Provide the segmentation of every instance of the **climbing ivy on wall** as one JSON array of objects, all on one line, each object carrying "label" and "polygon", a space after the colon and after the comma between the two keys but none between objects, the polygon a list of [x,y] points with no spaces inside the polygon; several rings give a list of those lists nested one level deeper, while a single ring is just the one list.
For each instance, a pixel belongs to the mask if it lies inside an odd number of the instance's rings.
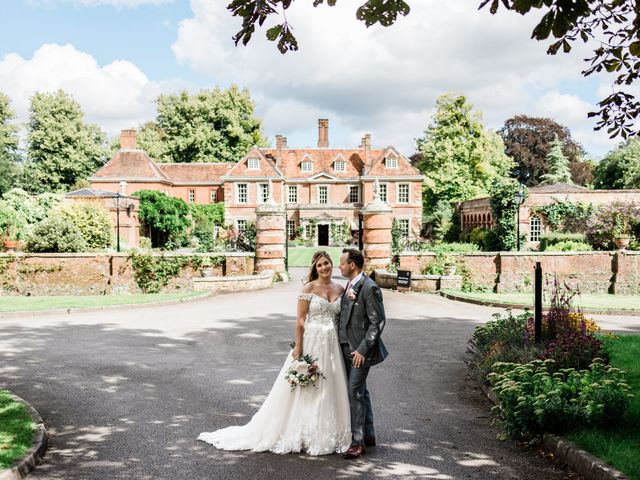
[{"label": "climbing ivy on wall", "polygon": [[[494,216],[495,222],[494,235],[495,233],[495,248],[502,251],[506,251],[515,250],[517,243],[516,222],[518,206],[516,198],[516,194],[521,187],[519,183],[513,179],[497,180],[492,186],[490,194],[492,196],[490,201]],[[524,191],[524,200],[528,195],[528,191],[525,186]]]},{"label": "climbing ivy on wall", "polygon": [[130,258],[136,283],[141,290],[145,293],[159,293],[170,281],[181,273],[183,269],[189,266],[195,270],[207,265],[220,266],[224,263],[224,257],[220,256],[210,257],[192,256],[163,257],[144,254],[133,254]]},{"label": "climbing ivy on wall", "polygon": [[587,221],[595,212],[594,204],[582,202],[559,201],[554,199],[553,203],[533,208],[532,212],[544,215],[552,229],[570,233],[583,231]]}]

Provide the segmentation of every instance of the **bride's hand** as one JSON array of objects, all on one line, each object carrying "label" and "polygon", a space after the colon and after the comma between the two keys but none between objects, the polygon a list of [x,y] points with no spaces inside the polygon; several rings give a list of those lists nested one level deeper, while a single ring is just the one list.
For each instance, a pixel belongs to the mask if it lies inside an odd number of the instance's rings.
[{"label": "bride's hand", "polygon": [[294,359],[298,359],[301,355],[302,357],[302,349],[298,347],[295,347],[293,350],[292,355]]}]

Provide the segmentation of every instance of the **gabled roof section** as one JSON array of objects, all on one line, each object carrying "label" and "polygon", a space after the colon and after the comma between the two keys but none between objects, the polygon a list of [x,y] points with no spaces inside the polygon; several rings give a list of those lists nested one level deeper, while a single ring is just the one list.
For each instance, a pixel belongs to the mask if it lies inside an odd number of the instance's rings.
[{"label": "gabled roof section", "polygon": [[102,167],[91,177],[91,180],[112,179],[117,179],[125,181],[130,179],[141,180],[156,181],[169,180],[166,176],[157,166],[145,152],[141,150],[120,150]]},{"label": "gabled roof section", "polygon": [[108,198],[113,198],[119,195],[115,192],[108,191],[97,189],[83,188],[77,190],[66,193],[65,197],[69,198],[78,197]]},{"label": "gabled roof section", "polygon": [[[277,166],[273,154],[273,150],[263,150],[257,147],[252,147],[243,158],[234,165],[225,175],[225,177],[249,177],[253,176],[258,177],[273,177],[282,178],[283,174]],[[247,166],[247,160],[250,158],[256,158],[260,159],[260,166],[258,170],[249,170]],[[268,156],[267,154],[272,154]]]},{"label": "gabled roof section", "polygon": [[[373,150],[372,153],[372,161],[371,166],[365,171],[364,175],[386,176],[407,175],[421,175],[419,171],[412,165],[408,159],[401,154],[393,146],[389,146],[383,150],[378,150],[377,156],[373,156]],[[390,156],[397,158],[398,164],[398,168],[388,169],[386,168],[384,160],[384,159]]]},{"label": "gabled roof section", "polygon": [[207,183],[222,183],[221,177],[225,175],[234,167],[234,163],[161,163],[156,165],[165,175],[169,179],[173,182],[184,183],[192,182]]},{"label": "gabled roof section", "polygon": [[[327,148],[317,149],[297,149],[287,148],[285,149],[264,149],[263,152],[276,158],[284,174],[288,178],[309,178],[313,177],[319,173],[324,172],[338,179],[351,178],[362,175],[364,165],[364,149],[331,149]],[[346,168],[344,172],[336,172],[333,168],[333,163],[340,156],[346,163]],[[313,171],[304,173],[301,169],[301,162],[307,158],[313,162]],[[377,155],[382,151],[378,150],[372,150],[372,155]]]},{"label": "gabled roof section", "polygon": [[310,177],[309,176],[309,180],[320,180],[324,179],[335,180],[339,180],[339,178],[324,171],[316,174]]}]

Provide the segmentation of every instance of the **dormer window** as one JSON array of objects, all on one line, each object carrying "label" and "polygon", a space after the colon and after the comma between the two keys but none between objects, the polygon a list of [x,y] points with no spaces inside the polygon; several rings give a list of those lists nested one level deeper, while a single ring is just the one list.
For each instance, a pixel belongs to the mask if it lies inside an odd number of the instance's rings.
[{"label": "dormer window", "polygon": [[346,171],[346,162],[342,160],[338,160],[334,162],[334,170],[337,172],[342,172]]},{"label": "dormer window", "polygon": [[248,169],[253,170],[258,170],[259,168],[259,159],[257,158],[249,158],[247,163],[248,167]]},{"label": "dormer window", "polygon": [[398,162],[396,157],[391,156],[385,158],[385,164],[386,168],[397,168],[398,166]]},{"label": "dormer window", "polygon": [[302,172],[312,172],[313,168],[313,163],[309,160],[303,160],[301,164],[301,168]]}]

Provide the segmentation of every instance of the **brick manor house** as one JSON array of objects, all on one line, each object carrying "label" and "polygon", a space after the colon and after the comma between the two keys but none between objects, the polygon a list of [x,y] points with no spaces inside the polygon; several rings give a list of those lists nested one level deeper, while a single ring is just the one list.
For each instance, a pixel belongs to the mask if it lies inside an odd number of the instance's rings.
[{"label": "brick manor house", "polygon": [[89,179],[93,189],[122,193],[128,195],[143,189],[157,190],[192,203],[203,204],[223,201],[225,206],[225,221],[241,231],[248,222],[256,219],[255,209],[272,195],[275,201],[285,207],[287,214],[287,233],[291,237],[301,230],[307,238],[313,236],[317,245],[329,245],[333,240],[331,235],[347,234],[346,228],[354,237],[358,230],[360,211],[365,205],[373,200],[375,180],[379,182],[381,199],[393,209],[392,214],[407,237],[415,237],[419,234],[422,218],[422,190],[423,176],[392,146],[381,149],[371,148],[371,135],[365,135],[359,147],[351,149],[329,149],[329,121],[321,118],[318,122],[318,137],[317,148],[289,148],[286,137],[277,134],[275,148],[251,148],[247,154],[236,163],[156,163],[143,151],[136,147],[136,130],[123,130],[121,134],[121,149]]}]

